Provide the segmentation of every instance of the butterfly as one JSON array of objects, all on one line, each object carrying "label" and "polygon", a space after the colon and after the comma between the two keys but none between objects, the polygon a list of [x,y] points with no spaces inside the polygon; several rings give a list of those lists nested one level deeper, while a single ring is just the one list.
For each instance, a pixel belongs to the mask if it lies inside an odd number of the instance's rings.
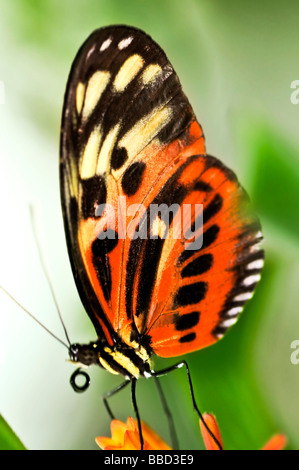
[{"label": "butterfly", "polygon": [[[112,373],[124,376],[126,381],[105,398],[131,382],[134,397],[136,380],[141,376],[156,378],[166,371],[155,372],[152,365],[152,356],[170,357],[181,356],[208,346],[218,341],[237,320],[246,303],[250,299],[261,276],[264,254],[260,246],[262,238],[260,222],[251,212],[248,197],[240,185],[235,174],[216,158],[206,154],[204,134],[174,70],[165,53],[151,37],[139,29],[126,26],[111,26],[96,30],[82,45],[72,65],[66,89],[62,117],[60,151],[60,174],[62,207],[67,245],[75,282],[83,305],[94,326],[97,339],[85,345],[73,344],[70,348],[71,360],[81,366],[98,365]],[[79,368],[70,380],[76,391],[87,388],[76,385],[77,374],[86,374]],[[188,365],[183,361],[173,367]],[[112,414],[105,399],[107,410]]]}]

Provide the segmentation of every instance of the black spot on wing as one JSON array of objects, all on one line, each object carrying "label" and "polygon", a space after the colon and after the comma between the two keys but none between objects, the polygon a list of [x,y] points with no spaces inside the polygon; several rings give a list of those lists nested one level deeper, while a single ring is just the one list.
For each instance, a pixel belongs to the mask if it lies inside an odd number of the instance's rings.
[{"label": "black spot on wing", "polygon": [[173,303],[173,308],[196,304],[200,302],[200,301],[204,299],[207,291],[207,282],[197,282],[189,285],[181,286],[176,293]]},{"label": "black spot on wing", "polygon": [[127,150],[123,147],[117,147],[113,149],[113,150],[111,158],[111,167],[113,170],[117,170],[121,168],[124,164],[128,158]]},{"label": "black spot on wing", "polygon": [[162,250],[165,239],[157,239],[151,239],[147,240],[144,252],[144,256],[143,261],[140,272],[140,278],[143,281],[139,285],[137,300],[136,316],[148,310],[153,290]]},{"label": "black spot on wing", "polygon": [[92,260],[94,268],[96,272],[98,281],[101,286],[104,296],[104,297],[107,302],[111,299],[111,271],[109,262],[107,257],[106,256],[104,260],[101,258],[96,257],[98,256],[93,255]]},{"label": "black spot on wing", "polygon": [[201,249],[202,250],[206,249],[207,248],[212,244],[214,243],[218,236],[220,229],[221,228],[217,225],[215,224],[213,225],[203,233],[203,243]]},{"label": "black spot on wing", "polygon": [[195,185],[194,188],[194,190],[205,192],[211,192],[213,188],[212,188],[210,184],[202,180],[198,180]]},{"label": "black spot on wing", "polygon": [[205,231],[204,230],[203,237],[203,243],[200,249],[195,251],[196,250],[184,250],[180,255],[178,259],[178,265],[182,264],[195,254],[195,253],[203,250],[207,248],[214,243],[217,238],[220,229],[218,225],[214,224]]},{"label": "black spot on wing", "polygon": [[137,192],[141,185],[143,176],[146,166],[145,162],[134,162],[125,172],[122,178],[121,184],[124,192],[127,196],[132,196]]},{"label": "black spot on wing", "polygon": [[105,204],[107,196],[107,191],[104,179],[102,176],[92,177],[93,178],[85,179],[81,180],[82,195],[81,198],[81,212],[83,219],[85,219],[96,216],[96,206],[101,204]]},{"label": "black spot on wing", "polygon": [[[97,275],[98,280],[100,284],[106,301],[108,302],[111,298],[111,270],[108,255],[116,246],[118,242],[117,234],[114,230],[108,229],[105,233],[106,238],[102,239],[96,238],[92,244],[92,259],[93,265]],[[102,232],[102,236],[104,235]]]},{"label": "black spot on wing", "polygon": [[104,259],[106,255],[112,251],[116,246],[118,242],[118,233],[111,229],[109,229],[105,232],[103,232],[98,235],[98,238],[96,238],[92,245],[92,253],[96,256],[100,258]]},{"label": "black spot on wing", "polygon": [[184,343],[194,341],[196,337],[196,333],[192,332],[193,333],[190,333],[181,337],[179,340],[180,343]]},{"label": "black spot on wing", "polygon": [[135,276],[137,272],[138,264],[140,257],[142,249],[142,244],[143,240],[139,239],[133,239],[130,244],[129,254],[128,261],[126,265],[126,312],[128,318],[132,318],[133,310],[132,303],[133,305],[133,299],[132,295]]},{"label": "black spot on wing", "polygon": [[218,194],[216,194],[213,199],[209,203],[206,208],[204,208],[203,217],[203,221],[204,225],[206,223],[220,211],[223,205],[223,201],[222,197]]},{"label": "black spot on wing", "polygon": [[212,267],[213,261],[213,255],[209,253],[200,256],[192,261],[187,265],[184,267],[181,273],[182,278],[200,275],[206,272]]},{"label": "black spot on wing", "polygon": [[176,330],[181,331],[189,329],[197,325],[199,321],[200,316],[200,312],[196,311],[192,311],[194,312],[187,313],[183,315],[175,314],[174,317],[174,321]]}]

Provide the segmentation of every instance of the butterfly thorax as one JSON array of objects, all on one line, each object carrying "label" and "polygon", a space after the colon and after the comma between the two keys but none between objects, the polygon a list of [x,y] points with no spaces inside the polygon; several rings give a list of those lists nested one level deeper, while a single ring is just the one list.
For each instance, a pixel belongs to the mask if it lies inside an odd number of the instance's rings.
[{"label": "butterfly thorax", "polygon": [[120,374],[129,379],[133,377],[138,378],[140,375],[147,376],[151,375],[151,369],[150,356],[144,347],[137,344],[137,342],[133,342],[132,345],[127,345],[123,343],[117,344],[111,347],[105,342],[99,340],[88,344],[74,344],[70,346],[69,353],[71,361],[77,364],[87,367],[93,364],[97,364],[113,374]]}]

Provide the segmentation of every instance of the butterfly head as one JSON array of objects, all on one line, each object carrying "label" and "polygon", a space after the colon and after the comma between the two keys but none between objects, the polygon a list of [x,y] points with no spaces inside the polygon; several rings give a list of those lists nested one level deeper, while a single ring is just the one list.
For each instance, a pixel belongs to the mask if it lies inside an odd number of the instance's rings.
[{"label": "butterfly head", "polygon": [[98,353],[96,344],[80,344],[76,343],[69,346],[69,351],[70,361],[76,364],[87,367],[93,364],[98,364]]},{"label": "butterfly head", "polygon": [[97,345],[92,343],[88,344],[81,344],[75,343],[70,345],[69,349],[69,353],[70,361],[71,362],[79,366],[73,373],[70,378],[70,382],[72,387],[74,391],[79,392],[86,391],[90,384],[90,377],[81,367],[85,368],[90,366],[90,365],[98,363],[98,358]]}]

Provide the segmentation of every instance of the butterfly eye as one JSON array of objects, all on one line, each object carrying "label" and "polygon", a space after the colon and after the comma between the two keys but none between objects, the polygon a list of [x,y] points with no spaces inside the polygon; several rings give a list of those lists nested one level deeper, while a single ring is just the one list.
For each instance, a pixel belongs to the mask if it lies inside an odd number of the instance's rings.
[{"label": "butterfly eye", "polygon": [[69,348],[69,352],[70,360],[73,362],[78,362],[78,358],[79,348],[77,344],[72,344]]},{"label": "butterfly eye", "polygon": [[[80,368],[79,368],[75,370],[75,372],[71,375],[70,379],[70,383],[74,391],[80,393],[86,391],[90,384],[90,378],[88,374]],[[83,383],[82,381],[83,378]]]}]

